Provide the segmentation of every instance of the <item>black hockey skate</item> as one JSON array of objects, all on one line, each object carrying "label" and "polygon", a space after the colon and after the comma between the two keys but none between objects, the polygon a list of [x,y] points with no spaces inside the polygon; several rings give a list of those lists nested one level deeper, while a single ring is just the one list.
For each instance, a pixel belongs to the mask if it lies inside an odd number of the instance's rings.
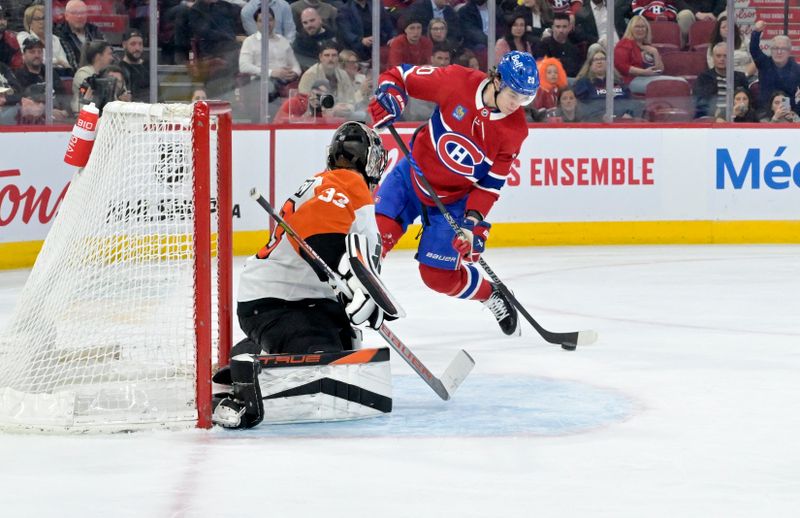
[{"label": "black hockey skate", "polygon": [[491,296],[482,303],[491,310],[499,325],[504,334],[510,336],[515,335],[519,336],[521,333],[517,310],[503,294],[497,286],[493,284],[493,290]]}]

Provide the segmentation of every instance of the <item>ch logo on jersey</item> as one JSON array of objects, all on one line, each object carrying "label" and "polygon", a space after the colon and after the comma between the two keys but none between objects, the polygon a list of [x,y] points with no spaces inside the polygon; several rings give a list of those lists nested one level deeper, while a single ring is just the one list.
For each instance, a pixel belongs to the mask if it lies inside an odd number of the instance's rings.
[{"label": "ch logo on jersey", "polygon": [[453,117],[459,121],[463,120],[466,114],[466,109],[461,105],[457,105],[452,114]]},{"label": "ch logo on jersey", "polygon": [[437,153],[442,163],[450,170],[460,175],[467,176],[473,176],[476,167],[484,161],[485,157],[484,153],[469,139],[457,133],[444,133],[438,140],[436,146]]}]

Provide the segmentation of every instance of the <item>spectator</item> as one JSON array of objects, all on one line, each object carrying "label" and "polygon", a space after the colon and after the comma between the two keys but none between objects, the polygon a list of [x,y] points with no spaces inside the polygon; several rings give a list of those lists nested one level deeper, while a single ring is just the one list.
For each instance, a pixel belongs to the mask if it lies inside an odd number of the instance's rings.
[{"label": "spectator", "polygon": [[[733,109],[734,115],[733,122],[738,123],[758,123],[759,119],[753,107],[751,94],[747,88],[736,88],[733,100]],[[727,122],[725,112],[724,111],[716,113],[716,122]]]},{"label": "spectator", "polygon": [[83,99],[91,97],[90,87],[87,82],[87,79],[98,74],[113,62],[113,54],[111,45],[107,42],[103,40],[96,40],[86,44],[81,61],[81,67],[77,70],[73,79],[73,96],[71,104],[71,109],[73,113],[78,113]]},{"label": "spectator", "polygon": [[[742,36],[738,24],[734,24],[734,50],[733,54],[734,64],[734,70],[744,73],[748,77],[756,76],[757,69],[749,50],[749,41],[745,41]],[[714,64],[712,54],[712,50],[717,43],[723,42],[727,41],[728,26],[726,13],[722,13],[716,23],[710,39],[710,44],[707,53],[707,59],[709,68],[713,68]]]},{"label": "spectator", "polygon": [[[696,105],[696,117],[700,117],[712,115],[716,116],[717,113],[726,109],[726,93],[728,88],[726,80],[727,58],[727,43],[721,42],[715,45],[712,51],[714,66],[699,75],[695,83],[694,90]],[[734,89],[747,88],[748,84],[746,77],[743,73],[734,71]]]},{"label": "spectator", "polygon": [[209,93],[214,97],[222,96],[233,88],[233,79],[237,71],[239,47],[244,38],[240,17],[240,8],[227,2],[215,0],[198,0],[188,13],[188,25],[192,39],[195,43],[197,55],[195,57],[198,66],[195,71],[195,75],[202,79],[209,89]]},{"label": "spectator", "polygon": [[633,15],[632,10],[632,5],[631,0],[613,0],[615,5],[614,10],[614,23],[617,34],[623,35],[627,28],[629,21]]},{"label": "spectator", "polygon": [[64,16],[66,22],[56,25],[53,31],[60,40],[70,68],[77,71],[80,65],[81,57],[81,52],[85,44],[99,40],[104,40],[104,36],[96,25],[87,22],[87,6],[82,0],[70,0],[66,5]]},{"label": "spectator", "polygon": [[424,65],[429,63],[432,51],[432,42],[426,37],[422,35],[422,21],[412,18],[405,18],[405,25],[403,29],[403,34],[398,35],[389,42],[389,49],[388,66],[391,67],[403,64],[418,65]]},{"label": "spectator", "polygon": [[129,83],[127,75],[124,69],[116,65],[109,65],[97,76],[102,79],[113,78],[114,80],[114,85],[113,94],[109,100],[110,101],[132,102],[132,94],[129,88]]},{"label": "spectator", "polygon": [[274,120],[275,123],[313,123],[317,122],[334,123],[341,123],[345,120],[335,114],[333,108],[335,102],[331,97],[331,87],[327,80],[322,79],[313,82],[307,94],[302,94],[292,97],[285,103],[281,107]]},{"label": "spectator", "polygon": [[432,53],[430,61],[430,64],[435,67],[441,67],[450,65],[452,58],[452,51],[448,45],[440,43],[435,43],[432,48]]},{"label": "spectator", "polygon": [[401,14],[398,26],[402,28],[406,26],[409,20],[415,20],[421,23],[423,27],[427,27],[432,19],[444,19],[448,27],[448,34],[451,39],[457,43],[461,43],[461,33],[459,20],[456,12],[450,5],[449,0],[414,0],[416,1]]},{"label": "spectator", "polygon": [[[345,48],[354,51],[362,61],[370,60],[373,43],[372,28],[372,3],[368,0],[349,0],[339,11],[337,16],[338,40]],[[380,46],[385,46],[394,35],[394,29],[390,15],[385,8],[381,7],[380,18]]]},{"label": "spectator", "polygon": [[568,86],[567,77],[563,67],[558,59],[550,57],[541,59],[536,65],[539,71],[540,87],[532,105],[531,109],[534,113],[534,118],[538,120],[542,119],[548,110],[557,108],[560,91]]},{"label": "spectator", "polygon": [[481,69],[479,60],[471,50],[467,49],[463,49],[456,57],[456,64],[460,65],[467,68],[471,68],[477,70]]},{"label": "spectator", "polygon": [[682,43],[686,46],[689,30],[695,21],[716,21],[718,16],[725,11],[726,5],[726,0],[685,0],[677,3],[678,9],[676,20],[681,29]]},{"label": "spectator", "polygon": [[614,64],[617,71],[621,74],[623,81],[630,89],[632,93],[644,94],[648,83],[661,77],[663,70],[663,63],[657,49],[651,45],[651,37],[650,26],[646,19],[641,16],[635,15],[631,19],[623,36],[614,49]]},{"label": "spectator", "polygon": [[[45,100],[46,86],[43,82],[27,86],[21,97],[19,109],[16,116],[16,121],[18,125],[41,125],[45,124]],[[54,117],[58,114],[54,113]]]},{"label": "spectator", "polygon": [[44,43],[34,36],[31,36],[23,42],[22,47],[23,51],[22,56],[22,66],[14,71],[14,73],[22,89],[24,89],[33,84],[41,83],[45,82],[45,71],[43,65],[44,47]]},{"label": "spectator", "polygon": [[779,91],[791,93],[790,101],[792,109],[797,113],[800,108],[800,66],[791,55],[791,40],[785,35],[774,36],[771,43],[771,57],[766,55],[760,48],[762,33],[766,24],[760,19],[755,25],[751,34],[750,47],[750,52],[757,66],[760,86],[759,106],[770,106],[773,99],[772,92]]},{"label": "spectator", "polygon": [[458,44],[449,36],[447,23],[444,19],[436,18],[432,18],[428,24],[426,34],[434,46],[438,44],[447,46],[452,52],[459,48]]},{"label": "spectator", "polygon": [[650,21],[658,20],[676,22],[678,11],[675,0],[632,0],[631,4],[632,10],[632,14],[636,16],[641,16]]},{"label": "spectator", "polygon": [[[464,46],[471,49],[477,53],[482,53],[486,52],[488,46],[487,39],[490,21],[488,17],[488,11],[487,0],[469,0],[457,11]],[[495,10],[496,16],[494,23],[497,35],[502,35],[503,29],[503,21],[502,14],[499,10]]]},{"label": "spectator", "polygon": [[504,36],[498,39],[495,48],[495,62],[499,62],[503,55],[513,50],[521,51],[533,54],[530,41],[526,36],[526,32],[525,17],[520,14],[513,14],[509,22]]},{"label": "spectator", "polygon": [[162,59],[175,64],[183,64],[194,61],[191,30],[189,26],[189,13],[196,2],[195,0],[181,0],[178,4],[174,5],[159,16],[159,44],[161,45]]},{"label": "spectator", "polygon": [[208,100],[208,96],[206,91],[204,87],[198,87],[193,90],[191,98],[191,102],[202,101]]},{"label": "spectator", "polygon": [[800,122],[800,116],[791,109],[790,98],[784,91],[776,90],[771,94],[767,105],[768,107],[764,115],[761,120],[762,123],[795,123]]},{"label": "spectator", "polygon": [[13,68],[19,68],[22,63],[22,58],[20,50],[20,46],[15,32],[8,29],[8,22],[6,13],[4,8],[0,4],[0,62],[1,62]]},{"label": "spectator", "polygon": [[613,49],[616,44],[619,40],[619,34],[615,31],[612,32],[611,41],[608,41],[607,28],[608,11],[607,6],[607,0],[589,0],[583,4],[582,8],[576,15],[576,26],[574,32],[576,39],[587,42],[590,45],[599,42],[605,49]]},{"label": "spectator", "polygon": [[575,77],[579,70],[582,63],[577,47],[570,42],[568,38],[571,29],[569,16],[565,13],[555,13],[552,28],[552,35],[544,38],[537,46],[535,53],[537,60],[545,56],[557,58],[560,61],[569,77]]},{"label": "spectator", "polygon": [[297,0],[290,6],[292,11],[296,26],[300,26],[302,22],[302,14],[305,9],[314,8],[322,19],[322,24],[331,30],[333,34],[336,34],[336,18],[338,13],[338,9],[329,3],[319,0]]},{"label": "spectator", "polygon": [[119,65],[125,72],[129,80],[128,84],[132,100],[136,102],[149,102],[150,94],[150,77],[149,66],[147,62],[143,57],[144,48],[142,34],[137,30],[128,30],[123,35],[122,47],[124,51],[124,55]]},{"label": "spectator", "polygon": [[[295,41],[297,29],[294,16],[289,3],[285,0],[270,0],[268,4],[270,10],[273,12],[275,20],[275,33],[284,37],[291,43]],[[259,29],[255,21],[255,12],[261,8],[261,0],[250,0],[242,7],[241,14],[241,18],[244,30],[249,35],[256,33]]]},{"label": "spectator", "polygon": [[[301,73],[301,69],[287,38],[274,32],[276,21],[271,7],[269,13],[269,62],[270,68],[268,72],[270,97],[273,98],[277,96],[280,89],[299,79]],[[261,61],[262,51],[261,38],[262,14],[260,10],[256,10],[255,14],[258,31],[246,38],[243,44],[239,58],[239,67],[240,73],[255,76],[261,76]]]},{"label": "spectator", "polygon": [[4,63],[0,62],[0,87],[3,91],[5,101],[3,105],[8,106],[16,105],[19,101],[23,89],[12,70]]},{"label": "spectator", "polygon": [[[23,22],[25,30],[18,33],[17,38],[21,48],[23,43],[28,37],[33,36],[44,42],[45,35],[45,13],[44,6],[40,4],[33,4],[26,9],[24,13]],[[52,40],[53,60],[52,58],[53,67],[64,70],[64,75],[72,75],[72,71],[65,52],[62,46],[59,38],[55,37]]]},{"label": "spectator", "polygon": [[18,106],[8,103],[7,95],[13,91],[9,84],[4,78],[0,78],[0,126],[16,124],[16,118],[19,108]]},{"label": "spectator", "polygon": [[570,32],[574,29],[575,23],[575,16],[582,6],[582,0],[548,0],[554,15],[562,13],[568,16]]},{"label": "spectator", "polygon": [[[605,101],[607,93],[606,85],[607,65],[607,54],[603,47],[598,44],[590,48],[586,61],[578,74],[574,87],[575,96],[582,103],[584,119],[594,121],[602,121],[605,114]],[[615,115],[624,117],[633,115],[635,106],[628,100],[631,92],[623,85],[622,80],[618,72],[614,69],[614,111]]]},{"label": "spectator", "polygon": [[366,109],[368,101],[373,89],[371,77],[368,76],[360,71],[360,63],[358,55],[352,50],[347,49],[339,52],[339,58],[342,69],[347,73],[356,89],[356,109]]},{"label": "spectator", "polygon": [[325,80],[328,84],[329,91],[334,95],[335,105],[331,108],[333,115],[340,117],[348,117],[361,115],[354,113],[357,89],[346,72],[337,66],[339,59],[339,53],[337,45],[332,42],[321,44],[319,54],[319,62],[308,69],[302,76],[298,87],[299,93],[307,95],[311,92],[313,85],[320,81]]},{"label": "spectator", "polygon": [[188,23],[192,38],[196,41],[197,58],[218,57],[225,59],[229,58],[233,52],[238,53],[238,45],[244,38],[244,32],[241,26],[240,9],[232,4],[224,1],[212,0],[197,0],[188,13]]},{"label": "spectator", "polygon": [[315,8],[306,8],[301,14],[301,28],[298,32],[293,47],[294,53],[304,72],[317,62],[320,45],[324,42],[335,39],[333,34],[323,25],[321,17]]},{"label": "spectator", "polygon": [[545,31],[551,27],[553,22],[553,10],[548,0],[522,0],[522,5],[516,8],[513,13],[512,17],[521,16],[525,19],[526,27],[526,33],[531,45],[537,44],[540,39],[545,35]]},{"label": "spectator", "polygon": [[553,111],[548,112],[546,122],[555,123],[575,123],[585,121],[579,110],[577,99],[573,90],[569,88],[566,88],[560,92],[558,107]]}]

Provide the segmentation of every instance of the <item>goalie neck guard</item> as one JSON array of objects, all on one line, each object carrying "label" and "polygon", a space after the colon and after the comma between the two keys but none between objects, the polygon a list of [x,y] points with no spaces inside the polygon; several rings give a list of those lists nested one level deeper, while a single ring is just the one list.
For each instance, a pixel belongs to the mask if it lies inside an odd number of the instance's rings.
[{"label": "goalie neck guard", "polygon": [[350,121],[343,124],[337,129],[332,138],[331,143],[328,148],[327,165],[330,170],[339,167],[351,168],[361,173],[367,183],[372,186],[379,183],[387,163],[387,155],[380,138],[374,130],[359,122]]}]

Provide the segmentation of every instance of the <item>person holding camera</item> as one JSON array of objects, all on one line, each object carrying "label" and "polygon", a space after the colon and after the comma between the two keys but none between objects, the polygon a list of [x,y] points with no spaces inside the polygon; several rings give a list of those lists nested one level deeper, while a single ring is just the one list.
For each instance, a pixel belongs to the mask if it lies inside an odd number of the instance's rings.
[{"label": "person holding camera", "polygon": [[348,118],[352,120],[363,120],[367,117],[365,112],[355,113],[354,110],[357,88],[347,73],[339,65],[339,47],[335,42],[329,41],[320,45],[318,56],[319,62],[308,69],[301,78],[298,89],[301,94],[307,95],[311,93],[312,85],[319,81],[324,80],[328,82],[335,100],[335,104],[332,109],[334,116]]},{"label": "person holding camera", "polygon": [[792,110],[790,98],[784,91],[776,90],[771,94],[766,112],[760,121],[763,123],[795,123],[800,122],[800,117],[796,112]]},{"label": "person holding camera", "polygon": [[87,98],[91,98],[92,93],[90,90],[96,79],[96,76],[100,73],[113,62],[113,56],[111,44],[103,40],[90,41],[85,45],[82,54],[81,66],[77,71],[73,79],[73,96],[71,104],[72,111],[77,114],[80,109],[82,99]]},{"label": "person holding camera", "polygon": [[346,120],[334,113],[335,99],[331,92],[331,85],[327,80],[323,79],[313,83],[308,94],[299,94],[290,98],[281,107],[274,120],[275,123],[333,123],[340,124]]}]

